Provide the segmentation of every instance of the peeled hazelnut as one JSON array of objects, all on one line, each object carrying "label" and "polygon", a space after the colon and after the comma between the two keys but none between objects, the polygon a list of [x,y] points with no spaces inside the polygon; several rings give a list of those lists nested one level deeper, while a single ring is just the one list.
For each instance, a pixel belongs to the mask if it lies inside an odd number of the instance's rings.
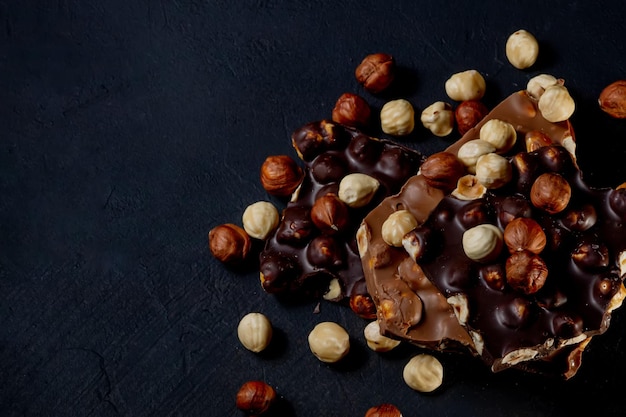
[{"label": "peeled hazelnut", "polygon": [[350,345],[349,336],[345,329],[336,323],[332,322],[323,322],[316,325],[313,330],[309,333],[308,339],[310,350],[320,361],[328,363],[333,363],[342,359],[349,351]]},{"label": "peeled hazelnut", "polygon": [[448,192],[452,190],[456,187],[458,179],[465,174],[465,167],[461,161],[452,153],[443,151],[436,153],[428,157],[420,167],[420,172],[430,187],[438,188]]},{"label": "peeled hazelnut", "polygon": [[365,417],[402,417],[400,410],[392,404],[380,404],[382,405],[374,406],[367,410]]},{"label": "peeled hazelnut", "polygon": [[447,298],[447,303],[451,306],[456,317],[459,323],[463,326],[466,324],[469,318],[469,305],[467,297],[465,294],[457,294]]},{"label": "peeled hazelnut", "polygon": [[473,175],[469,174],[464,176],[459,179],[457,183],[457,187],[450,194],[460,200],[473,200],[481,198],[484,196],[487,190],[485,186],[480,183],[477,178]]},{"label": "peeled hazelnut", "polygon": [[311,218],[313,222],[323,233],[332,234],[342,231],[349,223],[349,215],[347,205],[340,200],[338,196],[332,193],[329,193],[316,200],[311,210]]},{"label": "peeled hazelnut", "polygon": [[490,143],[480,139],[476,139],[465,142],[460,148],[457,153],[457,157],[465,166],[468,172],[474,174],[476,169],[476,163],[479,157],[496,151],[495,146]]},{"label": "peeled hazelnut", "polygon": [[402,240],[402,243],[405,250],[413,260],[418,261],[428,256],[429,248],[434,242],[436,239],[430,227],[417,227],[405,234]]},{"label": "peeled hazelnut", "polygon": [[493,189],[501,187],[509,182],[512,177],[512,167],[508,160],[504,157],[493,153],[489,153],[478,158],[476,165],[476,177],[480,183],[489,189]]},{"label": "peeled hazelnut", "polygon": [[380,185],[379,181],[372,177],[361,173],[353,173],[345,176],[341,181],[339,186],[338,195],[339,199],[352,208],[358,208],[367,205],[372,199],[376,193]]},{"label": "peeled hazelnut", "polygon": [[497,119],[491,119],[484,124],[481,128],[479,134],[480,139],[489,143],[496,148],[496,153],[501,154],[508,152],[515,144],[517,137],[517,133],[514,127],[510,123]]},{"label": "peeled hazelnut", "polygon": [[364,336],[366,340],[368,347],[372,350],[376,352],[387,352],[393,349],[398,346],[402,342],[382,335],[380,331],[380,327],[378,321],[372,321],[365,327],[364,332]]},{"label": "peeled hazelnut", "polygon": [[551,214],[559,213],[567,207],[571,196],[571,188],[568,182],[560,175],[556,173],[545,173],[537,177],[530,190],[530,197],[531,201],[534,206]]},{"label": "peeled hazelnut", "polygon": [[619,80],[605,87],[601,93],[598,102],[601,110],[605,112],[612,117],[622,119],[626,118],[626,80]]},{"label": "peeled hazelnut", "polygon": [[275,401],[276,401],[277,395],[274,389],[266,383],[262,381],[248,381],[241,386],[236,396],[236,404],[237,408],[251,415],[260,415],[267,412]]},{"label": "peeled hazelnut", "polygon": [[409,101],[402,99],[399,99],[390,101],[383,105],[380,114],[381,127],[384,133],[395,136],[404,136],[410,134],[414,128],[414,109]]},{"label": "peeled hazelnut", "polygon": [[244,211],[242,218],[243,226],[245,230],[250,236],[264,241],[270,233],[279,225],[279,215],[275,206],[269,202],[259,201],[247,207]]},{"label": "peeled hazelnut", "polygon": [[453,74],[445,83],[445,90],[447,94],[451,99],[456,101],[479,100],[484,96],[486,88],[486,84],[482,75],[477,70],[469,70]]},{"label": "peeled hazelnut", "polygon": [[525,138],[525,145],[527,152],[532,152],[542,147],[553,145],[551,139],[544,133],[537,130],[533,130],[526,133]]},{"label": "peeled hazelnut", "polygon": [[260,313],[247,313],[240,321],[237,330],[237,334],[240,341],[245,348],[256,353],[263,351],[269,344],[271,340],[273,332],[271,323],[267,317]]},{"label": "peeled hazelnut", "polygon": [[435,136],[443,137],[448,135],[452,132],[454,125],[454,114],[450,105],[441,101],[439,101],[432,104],[422,111],[420,119],[424,127],[430,130]]},{"label": "peeled hazelnut", "polygon": [[515,68],[524,69],[531,67],[537,60],[539,49],[539,45],[535,37],[529,32],[525,30],[519,30],[510,35],[506,43],[506,55],[508,60]]},{"label": "peeled hazelnut", "polygon": [[403,369],[403,378],[407,385],[413,389],[420,392],[431,392],[440,387],[443,381],[443,365],[435,357],[427,354],[419,354],[410,359]]},{"label": "peeled hazelnut", "polygon": [[530,96],[536,100],[539,100],[547,88],[556,85],[563,85],[564,81],[553,76],[548,74],[540,74],[530,79],[527,85],[527,91]]},{"label": "peeled hazelnut", "polygon": [[391,55],[383,53],[375,53],[365,57],[355,71],[355,76],[358,82],[368,91],[375,94],[381,92],[389,86],[393,80],[395,75],[395,61]]},{"label": "peeled hazelnut", "polygon": [[405,234],[417,227],[418,223],[414,216],[408,210],[398,210],[390,215],[383,224],[381,230],[382,238],[388,245],[396,247],[402,247],[402,240]]},{"label": "peeled hazelnut", "polygon": [[487,107],[481,102],[477,100],[467,100],[460,103],[455,110],[455,118],[458,130],[461,135],[463,135],[472,128],[476,126],[489,112]]},{"label": "peeled hazelnut", "polygon": [[360,317],[366,319],[376,319],[376,307],[371,297],[367,294],[353,294],[350,298],[349,304],[352,311],[356,313]]},{"label": "peeled hazelnut", "polygon": [[464,231],[462,238],[462,247],[467,257],[475,261],[480,262],[487,263],[494,260],[500,254],[503,243],[503,235],[501,230],[496,226],[489,224],[482,224]]},{"label": "peeled hazelnut", "polygon": [[543,117],[548,121],[554,123],[564,121],[570,118],[574,112],[575,108],[575,103],[568,91],[567,88],[562,85],[555,85],[547,88],[539,99],[538,107]]},{"label": "peeled hazelnut", "polygon": [[508,223],[504,231],[504,241],[508,248],[510,253],[527,250],[535,254],[539,254],[545,248],[547,240],[545,233],[539,224],[534,220],[530,218],[519,217]]},{"label": "peeled hazelnut", "polygon": [[334,278],[329,281],[328,289],[323,295],[323,299],[330,301],[338,301],[343,298],[343,293],[342,289],[341,284],[337,278]]},{"label": "peeled hazelnut", "polygon": [[343,93],[338,99],[332,112],[332,120],[341,124],[354,127],[360,127],[367,126],[369,123],[371,111],[370,107],[366,101],[360,96],[350,93]]},{"label": "peeled hazelnut", "polygon": [[287,196],[293,193],[300,183],[303,177],[303,171],[292,158],[286,155],[268,156],[261,167],[260,176],[261,182],[263,187],[269,194],[279,196]]},{"label": "peeled hazelnut", "polygon": [[526,294],[533,294],[540,290],[544,285],[548,275],[548,270],[546,265],[542,258],[535,254],[526,250],[515,252],[507,259],[505,266],[506,270],[506,279],[508,284],[514,289],[522,292]]},{"label": "peeled hazelnut", "polygon": [[214,257],[220,261],[226,263],[233,263],[241,261],[247,258],[249,252],[251,247],[251,239],[244,229],[234,224],[224,224],[215,227],[209,233],[208,237],[210,250]]}]

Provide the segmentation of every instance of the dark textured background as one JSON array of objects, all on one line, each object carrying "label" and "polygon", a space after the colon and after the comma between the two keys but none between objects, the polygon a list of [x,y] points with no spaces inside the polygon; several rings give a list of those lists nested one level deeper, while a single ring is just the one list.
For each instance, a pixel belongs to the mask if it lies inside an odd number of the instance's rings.
[{"label": "dark textured background", "polygon": [[[626,370],[626,312],[618,311],[608,332],[592,341],[579,374],[568,383],[512,372],[493,375],[473,358],[437,354],[445,366],[445,384],[436,394],[426,395],[409,390],[400,376],[405,362],[418,350],[407,345],[385,356],[369,351],[361,334],[365,322],[341,305],[322,304],[320,314],[314,314],[315,303],[287,306],[261,291],[256,270],[230,271],[208,254],[207,231],[223,222],[238,223],[246,205],[269,198],[259,184],[258,170],[266,155],[292,154],[289,133],[306,122],[328,117],[337,97],[345,91],[360,93],[378,110],[389,98],[407,97],[419,111],[434,101],[446,98],[443,83],[453,73],[474,67],[485,75],[489,87],[486,102],[490,107],[525,85],[529,77],[545,71],[564,78],[578,105],[573,121],[577,133],[579,162],[592,185],[614,186],[626,180],[626,121],[611,120],[599,110],[595,101],[604,85],[626,76],[625,7],[621,1],[499,2],[439,2],[317,1],[308,2],[195,0],[0,1],[0,416],[239,416],[233,398],[239,386],[248,379],[265,379],[284,397],[279,409],[283,416],[362,416],[371,405],[393,402],[408,416],[564,416],[578,413],[585,403],[599,416],[623,415],[623,383]],[[306,336],[315,323],[336,320],[349,330],[353,347],[349,359],[337,367],[321,364],[309,353]],[[401,71],[400,80],[388,94],[376,98],[360,89],[352,72],[365,54],[381,51],[394,54]],[[272,320],[277,335],[268,352],[257,356],[239,346],[235,330],[241,315],[260,310]],[[504,52],[506,37],[520,27],[535,33],[541,44],[540,61],[529,71],[518,71],[507,63]],[[434,138],[420,125],[403,143],[428,153],[441,149],[457,137]]]}]

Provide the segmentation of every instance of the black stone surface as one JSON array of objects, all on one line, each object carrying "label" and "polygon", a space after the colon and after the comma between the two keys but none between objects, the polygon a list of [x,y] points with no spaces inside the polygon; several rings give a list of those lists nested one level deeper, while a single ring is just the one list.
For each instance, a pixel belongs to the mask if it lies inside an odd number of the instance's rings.
[{"label": "black stone surface", "polygon": [[[609,119],[596,105],[602,87],[626,76],[625,7],[622,1],[429,2],[319,1],[312,2],[192,0],[162,1],[0,1],[0,7],[0,416],[239,416],[234,399],[238,387],[249,379],[265,379],[282,397],[275,416],[359,416],[376,403],[393,402],[408,416],[565,416],[579,413],[583,404],[601,416],[623,416],[622,383],[626,372],[625,311],[616,311],[609,331],[592,342],[577,376],[566,382],[508,371],[493,376],[478,360],[456,355],[437,355],[444,363],[445,383],[435,394],[414,393],[402,381],[402,367],[419,349],[407,346],[383,355],[368,351],[362,333],[365,322],[344,306],[335,305],[291,304],[262,293],[256,269],[229,270],[208,254],[207,232],[225,221],[239,223],[245,206],[261,199],[285,204],[263,192],[257,172],[266,155],[292,153],[290,132],[307,122],[329,117],[335,101],[343,92],[355,92],[367,99],[377,112],[389,98],[408,98],[419,112],[434,101],[446,99],[443,84],[452,73],[471,68],[481,71],[487,80],[486,104],[490,107],[520,88],[534,75],[545,72],[564,78],[578,105],[572,120],[577,135],[579,162],[589,185],[615,186],[626,180],[626,121]],[[352,335],[352,350],[346,361],[331,367],[316,360],[308,350],[306,335],[319,321],[337,321]],[[354,79],[354,69],[366,54],[381,51],[393,54],[401,70],[390,91],[376,97],[365,92]],[[275,339],[267,352],[256,356],[242,348],[235,337],[238,320],[249,311],[263,311],[275,324]],[[504,45],[509,34],[521,27],[533,32],[541,44],[540,59],[531,70],[518,71],[505,60]],[[400,142],[427,154],[443,149],[459,135],[437,139],[419,125],[414,133]]]}]

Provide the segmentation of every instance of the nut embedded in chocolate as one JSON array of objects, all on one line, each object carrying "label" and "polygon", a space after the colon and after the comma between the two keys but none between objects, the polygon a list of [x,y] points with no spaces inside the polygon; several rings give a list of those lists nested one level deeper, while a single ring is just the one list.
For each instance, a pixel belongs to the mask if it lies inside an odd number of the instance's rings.
[{"label": "nut embedded in chocolate", "polygon": [[455,110],[455,118],[458,130],[461,135],[463,135],[472,128],[476,126],[488,113],[487,107],[479,100],[467,100],[460,103]]},{"label": "nut embedded in chocolate", "polygon": [[541,257],[527,250],[521,250],[513,253],[506,261],[506,278],[507,282],[512,288],[525,294],[533,294],[540,290],[544,285],[548,276],[548,269],[545,263]]},{"label": "nut embedded in chocolate", "polygon": [[534,206],[545,211],[550,214],[555,214],[564,210],[567,206],[571,197],[571,187],[566,179],[560,175],[555,173],[546,173],[539,176],[532,185],[530,192],[530,200]]},{"label": "nut embedded in chocolate", "polygon": [[456,186],[458,181],[465,173],[465,167],[454,154],[447,152],[440,152],[432,155],[425,160],[420,169],[420,173],[431,187],[438,188],[448,192],[452,191]]},{"label": "nut embedded in chocolate", "polygon": [[313,222],[323,233],[330,234],[334,234],[343,231],[349,223],[349,216],[348,209],[344,202],[341,201],[338,196],[332,193],[329,193],[317,199],[311,209],[311,218]]}]

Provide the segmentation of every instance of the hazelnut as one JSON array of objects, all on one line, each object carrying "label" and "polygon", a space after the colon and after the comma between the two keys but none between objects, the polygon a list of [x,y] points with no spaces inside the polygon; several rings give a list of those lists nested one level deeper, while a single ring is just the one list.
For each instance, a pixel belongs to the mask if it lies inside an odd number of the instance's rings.
[{"label": "hazelnut", "polygon": [[609,265],[609,253],[608,249],[605,245],[594,242],[583,242],[576,247],[572,253],[572,258],[576,264],[582,268],[591,270],[605,268]]},{"label": "hazelnut", "polygon": [[364,336],[366,340],[368,347],[372,350],[376,352],[387,352],[393,349],[398,346],[401,342],[398,340],[392,339],[381,334],[380,327],[378,321],[372,321],[365,327],[364,332]]},{"label": "hazelnut", "polygon": [[292,158],[286,155],[276,155],[267,157],[261,167],[260,176],[261,182],[263,187],[269,194],[279,196],[288,196],[296,189],[302,180],[303,176],[303,171]]},{"label": "hazelnut", "polygon": [[328,287],[328,290],[323,294],[323,298],[328,301],[338,301],[343,298],[343,293],[340,281],[336,277],[330,280]]},{"label": "hazelnut", "polygon": [[450,105],[442,101],[438,101],[429,106],[422,111],[420,119],[424,127],[430,130],[435,135],[441,137],[447,136],[452,132],[454,125],[454,114]]},{"label": "hazelnut", "polygon": [[457,294],[447,298],[447,303],[451,306],[456,317],[460,325],[465,326],[469,318],[469,306],[467,296],[463,294]]},{"label": "hazelnut", "polygon": [[260,415],[267,412],[275,402],[277,397],[276,391],[266,383],[262,381],[248,381],[241,386],[236,396],[236,404],[237,408],[249,414],[256,415]]},{"label": "hazelnut", "polygon": [[541,74],[532,78],[528,81],[526,90],[530,96],[536,100],[539,100],[547,88],[552,86],[559,85],[563,85],[564,81],[553,76],[548,74]]},{"label": "hazelnut", "polygon": [[345,249],[339,242],[339,241],[328,235],[321,235],[314,238],[309,244],[306,252],[307,258],[312,265],[321,268],[330,268],[343,266],[344,262]]},{"label": "hazelnut", "polygon": [[497,119],[491,119],[482,126],[479,133],[479,138],[493,145],[496,149],[495,153],[502,154],[507,152],[515,145],[517,138],[517,133],[514,127],[510,123]]},{"label": "hazelnut", "polygon": [[476,165],[476,177],[480,183],[489,189],[493,189],[501,187],[509,182],[512,177],[512,167],[508,160],[504,157],[493,153],[489,153],[478,158]]},{"label": "hazelnut", "polygon": [[463,135],[478,124],[489,112],[487,107],[481,102],[477,100],[467,100],[460,103],[455,110],[455,118],[458,130],[461,135]]},{"label": "hazelnut", "polygon": [[421,166],[419,172],[424,178],[429,186],[443,190],[448,192],[452,190],[456,187],[458,179],[465,174],[465,167],[461,161],[452,153],[443,151],[436,153],[428,157]]},{"label": "hazelnut", "polygon": [[525,30],[519,30],[510,35],[506,43],[506,57],[513,66],[518,69],[525,69],[531,67],[537,60],[539,49],[539,45],[536,39],[532,34]]},{"label": "hazelnut", "polygon": [[479,100],[484,96],[486,88],[486,84],[482,75],[477,70],[469,70],[453,74],[445,83],[445,90],[447,94],[451,99],[456,101]]},{"label": "hazelnut", "polygon": [[547,88],[538,100],[538,107],[543,117],[548,121],[554,123],[564,121],[570,118],[574,112],[575,108],[575,103],[565,86],[556,84]]},{"label": "hazelnut", "polygon": [[496,309],[495,315],[497,320],[505,326],[514,329],[520,328],[528,322],[530,315],[531,306],[529,301],[522,297],[515,297],[507,303],[499,308]]},{"label": "hazelnut", "polygon": [[507,283],[515,290],[520,291],[528,295],[533,294],[540,290],[544,285],[548,275],[548,270],[546,265],[541,257],[526,250],[515,252],[507,259],[505,266]]},{"label": "hazelnut", "polygon": [[534,182],[530,191],[530,197],[531,201],[534,206],[551,214],[555,214],[564,210],[567,206],[571,197],[571,188],[568,182],[560,175],[556,173],[543,173]]},{"label": "hazelnut", "polygon": [[532,152],[538,150],[539,148],[552,145],[551,139],[544,133],[540,131],[536,130],[532,130],[525,134],[525,145],[527,152]]},{"label": "hazelnut", "polygon": [[250,236],[264,241],[269,235],[279,224],[279,215],[275,206],[269,202],[259,201],[247,207],[244,211],[242,218],[243,226],[245,230]]},{"label": "hazelnut", "polygon": [[395,60],[391,55],[383,53],[375,53],[365,57],[355,71],[355,76],[358,82],[368,91],[375,94],[384,91],[392,82],[395,75]]},{"label": "hazelnut", "polygon": [[497,258],[501,251],[503,242],[503,235],[501,230],[496,226],[489,224],[482,224],[464,231],[462,238],[462,247],[467,257],[475,261],[480,262],[487,263]]},{"label": "hazelnut", "polygon": [[504,289],[506,281],[504,267],[500,264],[494,264],[490,265],[486,265],[479,269],[479,277],[484,281],[485,281],[490,288],[500,291]]},{"label": "hazelnut", "polygon": [[417,227],[405,234],[402,240],[402,243],[405,250],[413,260],[418,261],[428,256],[429,248],[435,239],[432,229],[428,227]]},{"label": "hazelnut", "polygon": [[505,228],[503,236],[510,253],[526,250],[538,255],[545,247],[547,242],[546,234],[538,223],[534,220],[530,218],[519,217],[509,222]]},{"label": "hazelnut", "polygon": [[626,118],[626,80],[620,80],[606,86],[601,93],[598,102],[601,110],[605,112],[612,117],[622,119]]},{"label": "hazelnut", "polygon": [[245,348],[256,353],[263,351],[270,343],[272,336],[272,326],[268,318],[264,315],[260,313],[247,313],[240,321],[237,330],[237,334],[240,341]]},{"label": "hazelnut", "polygon": [[249,252],[251,247],[251,239],[244,229],[234,224],[224,224],[215,227],[209,233],[208,237],[210,250],[215,258],[222,262],[229,263],[233,263],[241,261],[247,258]]},{"label": "hazelnut", "polygon": [[338,196],[332,193],[329,193],[316,200],[311,210],[311,218],[314,224],[324,233],[329,234],[333,234],[344,230],[349,223],[349,218],[348,207],[340,200]]},{"label": "hazelnut", "polygon": [[484,196],[487,190],[485,186],[481,184],[478,180],[474,175],[469,174],[460,178],[457,183],[457,187],[452,191],[451,195],[455,197],[460,200],[473,200],[481,198]]},{"label": "hazelnut", "polygon": [[360,127],[367,126],[369,123],[371,111],[370,107],[366,101],[361,97],[355,94],[349,93],[344,93],[338,99],[332,112],[332,120],[341,124],[353,127]]},{"label": "hazelnut", "polygon": [[400,410],[392,404],[380,404],[382,405],[374,406],[367,410],[365,417],[402,417]]},{"label": "hazelnut", "polygon": [[427,354],[419,354],[410,359],[403,369],[403,379],[410,388],[420,392],[431,392],[440,387],[443,381],[443,366],[435,357]]},{"label": "hazelnut", "polygon": [[414,128],[414,109],[409,101],[402,99],[396,99],[388,102],[384,104],[381,110],[380,115],[381,126],[384,133],[394,136],[404,136],[410,134]]},{"label": "hazelnut", "polygon": [[407,210],[398,210],[390,215],[384,222],[381,229],[382,238],[388,245],[396,247],[402,247],[402,240],[405,234],[417,227],[418,223],[415,217]]},{"label": "hazelnut", "polygon": [[350,298],[349,304],[352,311],[356,313],[359,317],[370,320],[376,318],[376,307],[370,295],[366,294],[353,294]]},{"label": "hazelnut", "polygon": [[595,225],[597,221],[597,213],[595,207],[591,204],[585,204],[578,209],[572,209],[567,211],[562,217],[561,221],[564,226],[570,230],[575,231],[586,231]]},{"label": "hazelnut", "polygon": [[476,139],[465,142],[460,148],[457,153],[457,157],[465,166],[468,172],[474,174],[476,170],[476,163],[479,157],[486,154],[494,152],[496,150],[495,146],[490,143],[480,139]]},{"label": "hazelnut", "polygon": [[359,208],[369,204],[376,193],[380,185],[379,181],[372,177],[361,173],[353,173],[345,176],[341,181],[339,186],[338,195],[339,199],[352,208]]},{"label": "hazelnut", "polygon": [[309,346],[311,351],[320,361],[328,363],[333,363],[342,359],[349,351],[350,345],[349,336],[345,329],[336,323],[332,322],[323,322],[316,325],[313,330],[309,333],[308,340]]},{"label": "hazelnut", "polygon": [[618,259],[618,263],[620,271],[620,277],[624,278],[626,275],[626,250],[619,252]]}]

